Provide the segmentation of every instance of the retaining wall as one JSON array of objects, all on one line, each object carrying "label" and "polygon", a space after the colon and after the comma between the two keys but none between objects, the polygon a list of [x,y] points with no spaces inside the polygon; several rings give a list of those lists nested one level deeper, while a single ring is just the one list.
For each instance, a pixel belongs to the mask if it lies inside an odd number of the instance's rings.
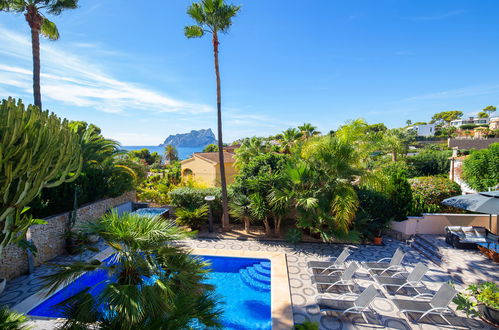
[{"label": "retaining wall", "polygon": [[[65,253],[65,240],[63,236],[70,212],[64,213],[45,218],[48,223],[43,225],[35,225],[29,228],[28,235],[38,249],[37,255],[34,261],[36,266],[61,254]],[[131,212],[131,203],[136,200],[135,191],[124,194],[115,198],[106,199],[85,205],[79,208],[77,212],[77,220],[75,226],[89,221],[93,221],[97,219],[105,213],[109,209],[117,207],[120,212],[129,209]],[[9,245],[4,249],[0,259],[0,278],[4,278],[11,279],[28,272],[28,257],[26,251],[14,245]]]}]

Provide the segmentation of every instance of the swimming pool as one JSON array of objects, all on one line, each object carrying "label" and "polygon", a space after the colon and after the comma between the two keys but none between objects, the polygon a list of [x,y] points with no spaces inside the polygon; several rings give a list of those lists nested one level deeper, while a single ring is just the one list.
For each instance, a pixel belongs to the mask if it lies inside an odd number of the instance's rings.
[{"label": "swimming pool", "polygon": [[148,217],[163,216],[167,217],[168,215],[169,209],[167,208],[152,207],[148,207],[146,208],[142,208],[138,209],[135,211],[133,213]]},{"label": "swimming pool", "polygon": [[[216,289],[216,293],[225,304],[221,306],[224,311],[222,322],[226,329],[272,329],[271,314],[271,287],[270,272],[271,264],[268,259],[245,258],[214,256],[198,256],[211,264],[207,282],[214,285]],[[54,309],[55,305],[79,292],[84,288],[92,285],[106,276],[105,271],[94,271],[85,274],[64,288],[29,311],[28,315],[58,318],[63,316],[60,310]],[[97,294],[103,287],[94,287],[90,293]]]}]

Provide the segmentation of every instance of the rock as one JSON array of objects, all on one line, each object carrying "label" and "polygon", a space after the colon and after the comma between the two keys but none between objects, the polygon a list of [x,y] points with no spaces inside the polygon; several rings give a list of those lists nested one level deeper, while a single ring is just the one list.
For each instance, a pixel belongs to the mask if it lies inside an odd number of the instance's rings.
[{"label": "rock", "polygon": [[169,136],[165,139],[164,143],[159,145],[161,147],[171,144],[172,146],[179,147],[203,147],[210,144],[216,144],[217,141],[214,134],[211,129],[203,129],[199,130],[193,130],[189,133],[179,134]]}]

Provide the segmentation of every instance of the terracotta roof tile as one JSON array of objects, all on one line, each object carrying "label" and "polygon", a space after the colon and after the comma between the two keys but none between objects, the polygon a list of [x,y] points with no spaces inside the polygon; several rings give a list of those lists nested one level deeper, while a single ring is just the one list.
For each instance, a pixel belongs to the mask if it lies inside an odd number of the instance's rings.
[{"label": "terracotta roof tile", "polygon": [[[219,164],[219,156],[218,152],[195,152],[194,155],[208,160],[215,163]],[[228,152],[224,152],[224,159],[225,163],[231,163],[235,162],[234,155],[234,154]]]}]

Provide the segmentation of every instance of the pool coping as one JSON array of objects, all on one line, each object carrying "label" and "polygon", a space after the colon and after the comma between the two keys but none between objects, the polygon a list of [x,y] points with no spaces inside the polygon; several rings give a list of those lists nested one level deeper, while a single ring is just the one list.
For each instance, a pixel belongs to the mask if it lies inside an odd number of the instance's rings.
[{"label": "pool coping", "polygon": [[[271,260],[271,304],[272,326],[272,330],[283,330],[292,329],[294,324],[287,266],[286,254],[282,252],[247,251],[241,250],[196,249],[189,249],[190,253],[198,255],[248,258],[267,259]],[[26,314],[41,303],[55,294],[68,285],[60,285],[52,294],[47,295],[48,289],[43,289],[14,306],[12,310]],[[109,247],[100,252],[92,258],[102,261],[111,256],[114,252],[113,248]],[[63,319],[57,318],[34,316],[27,315],[33,320],[40,319],[48,319],[56,321]]]}]

